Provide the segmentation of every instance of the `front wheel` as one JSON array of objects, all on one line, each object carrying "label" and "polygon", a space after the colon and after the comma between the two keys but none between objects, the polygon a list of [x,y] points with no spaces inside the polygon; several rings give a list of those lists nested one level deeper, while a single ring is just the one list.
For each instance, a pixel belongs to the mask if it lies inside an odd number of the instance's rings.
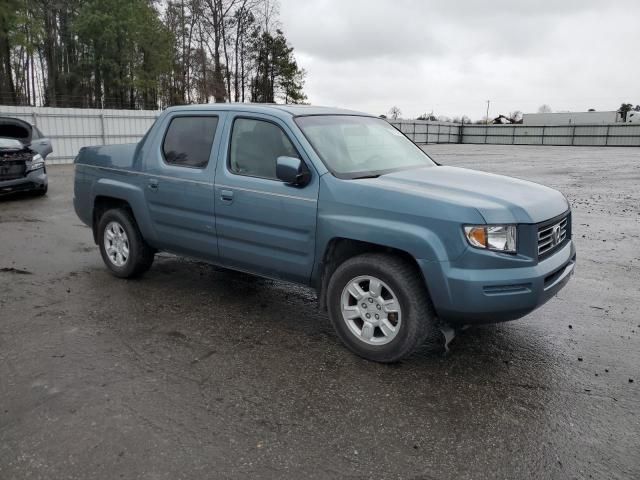
[{"label": "front wheel", "polygon": [[150,268],[154,259],[154,251],[144,240],[131,213],[127,210],[118,208],[106,211],[101,217],[97,226],[97,237],[102,257],[105,264],[114,275],[121,278],[131,278],[142,274]]},{"label": "front wheel", "polygon": [[414,265],[399,256],[384,254],[364,254],[349,259],[336,269],[329,282],[327,296],[329,317],[338,335],[348,348],[358,355],[369,360],[387,363],[401,360],[426,343],[444,345],[444,340],[437,324],[437,319],[422,278]]}]

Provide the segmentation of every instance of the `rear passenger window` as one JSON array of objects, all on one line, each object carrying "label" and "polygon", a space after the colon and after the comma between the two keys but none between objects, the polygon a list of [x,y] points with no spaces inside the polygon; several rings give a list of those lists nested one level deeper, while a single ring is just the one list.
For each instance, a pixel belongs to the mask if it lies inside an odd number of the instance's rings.
[{"label": "rear passenger window", "polygon": [[235,173],[243,175],[272,179],[276,179],[276,159],[280,156],[287,156],[299,158],[297,151],[281,128],[271,122],[251,119],[239,118],[234,121],[231,139],[230,156],[230,170]]},{"label": "rear passenger window", "polygon": [[208,163],[219,117],[193,116],[195,117],[174,117],[169,126],[163,142],[163,153],[165,160],[168,164],[196,168],[205,168]]}]

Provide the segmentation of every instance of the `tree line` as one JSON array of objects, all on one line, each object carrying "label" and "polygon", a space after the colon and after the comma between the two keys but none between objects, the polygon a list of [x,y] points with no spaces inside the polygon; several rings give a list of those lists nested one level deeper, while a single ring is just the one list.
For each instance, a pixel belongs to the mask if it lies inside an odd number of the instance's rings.
[{"label": "tree line", "polygon": [[182,104],[233,101],[303,103],[306,99],[303,89],[305,73],[297,64],[294,52],[278,22],[278,4],[276,0],[68,0],[0,0],[0,104],[90,108],[153,109]]}]

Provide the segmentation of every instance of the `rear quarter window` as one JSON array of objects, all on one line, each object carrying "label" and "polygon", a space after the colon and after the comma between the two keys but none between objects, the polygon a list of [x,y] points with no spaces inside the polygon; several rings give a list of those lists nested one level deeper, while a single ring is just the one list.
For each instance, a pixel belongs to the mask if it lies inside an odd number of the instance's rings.
[{"label": "rear quarter window", "polygon": [[218,116],[182,116],[173,118],[168,128],[163,141],[162,150],[165,162],[172,165],[196,168],[205,168],[208,164],[218,122]]}]

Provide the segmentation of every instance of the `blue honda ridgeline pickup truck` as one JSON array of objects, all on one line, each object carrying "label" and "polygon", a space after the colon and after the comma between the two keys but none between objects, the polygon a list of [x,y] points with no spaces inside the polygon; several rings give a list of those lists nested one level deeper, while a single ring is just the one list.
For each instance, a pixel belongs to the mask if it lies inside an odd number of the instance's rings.
[{"label": "blue honda ridgeline pickup truck", "polygon": [[442,338],[440,323],[463,324],[512,320],[524,316],[547,301],[565,285],[573,273],[576,256],[572,238],[570,205],[560,192],[534,183],[466,169],[438,165],[404,135],[381,118],[339,109],[302,106],[214,104],[168,108],[138,144],[82,148],[75,161],[75,210],[82,221],[91,227],[105,264],[115,276],[126,278],[141,274],[151,267],[156,251],[165,251],[196,258],[235,270],[310,286],[317,290],[320,306],[326,309],[337,334],[352,351],[368,359],[383,362],[398,361],[422,345]]}]

